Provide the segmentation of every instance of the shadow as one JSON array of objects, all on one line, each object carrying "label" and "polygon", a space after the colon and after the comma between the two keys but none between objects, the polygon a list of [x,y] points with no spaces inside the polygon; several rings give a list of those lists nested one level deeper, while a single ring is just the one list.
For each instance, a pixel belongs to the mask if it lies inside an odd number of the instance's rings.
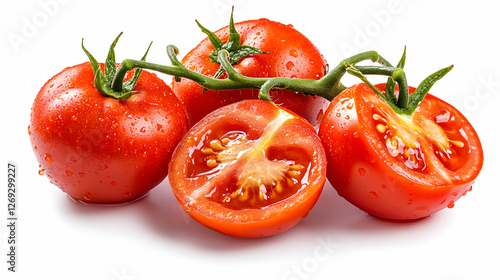
[{"label": "shadow", "polygon": [[435,224],[432,217],[408,223],[401,223],[379,219],[369,215],[355,207],[338,195],[332,186],[327,183],[318,201],[306,218],[293,228],[281,234],[269,237],[250,239],[231,237],[212,230],[200,224],[189,216],[177,201],[171,190],[167,179],[141,199],[125,205],[109,206],[87,205],[66,198],[64,208],[74,216],[78,216],[79,221],[85,221],[94,226],[98,226],[113,232],[129,228],[131,222],[144,228],[163,239],[181,243],[185,246],[216,252],[224,253],[229,251],[244,250],[250,251],[257,250],[267,246],[282,246],[290,240],[301,240],[315,236],[357,236],[370,239],[388,236],[398,237],[408,232],[424,228],[431,224]]},{"label": "shadow", "polygon": [[332,234],[353,234],[365,236],[373,236],[389,234],[398,234],[402,232],[412,231],[425,228],[433,225],[437,223],[436,215],[421,219],[409,221],[402,221],[388,220],[372,216],[359,209],[337,194],[336,190],[327,182],[317,203],[310,213],[298,226],[304,231],[309,231],[315,234],[321,234],[325,235]]}]

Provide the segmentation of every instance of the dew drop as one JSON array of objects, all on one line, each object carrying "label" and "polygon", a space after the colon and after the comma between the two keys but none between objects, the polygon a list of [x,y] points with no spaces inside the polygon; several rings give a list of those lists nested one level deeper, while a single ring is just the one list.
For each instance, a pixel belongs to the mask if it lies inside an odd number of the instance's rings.
[{"label": "dew drop", "polygon": [[296,57],[298,56],[298,52],[294,49],[291,49],[289,52],[291,56]]},{"label": "dew drop", "polygon": [[375,199],[379,197],[377,193],[373,191],[372,190],[369,194],[370,197]]},{"label": "dew drop", "polygon": [[40,169],[38,172],[38,174],[42,176],[43,174],[44,176],[44,173],[45,169]]},{"label": "dew drop", "polygon": [[66,169],[65,174],[69,177],[73,175],[73,172],[69,170],[67,170]]},{"label": "dew drop", "polygon": [[51,163],[53,162],[50,154],[45,154],[45,157],[44,158],[46,162]]},{"label": "dew drop", "polygon": [[454,207],[455,206],[453,201],[451,201],[447,206],[447,208],[451,208],[450,209]]},{"label": "dew drop", "polygon": [[89,201],[92,199],[92,198],[91,194],[88,192],[82,197],[86,200]]},{"label": "dew drop", "polygon": [[366,170],[363,168],[359,168],[358,171],[361,176],[364,176],[366,174]]},{"label": "dew drop", "polygon": [[140,130],[141,133],[145,133],[146,132],[146,128],[144,127],[143,126]]},{"label": "dew drop", "polygon": [[132,194],[131,192],[127,192],[123,194],[124,198],[129,198],[133,195]]},{"label": "dew drop", "polygon": [[289,69],[293,68],[294,67],[294,63],[290,61],[286,63],[286,68]]}]

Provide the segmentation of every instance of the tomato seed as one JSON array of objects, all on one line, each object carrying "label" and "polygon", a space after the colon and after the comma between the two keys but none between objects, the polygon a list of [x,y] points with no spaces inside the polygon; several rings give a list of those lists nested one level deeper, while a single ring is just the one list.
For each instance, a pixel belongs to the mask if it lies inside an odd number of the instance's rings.
[{"label": "tomato seed", "polygon": [[385,133],[387,129],[387,126],[386,126],[382,124],[378,124],[377,123],[376,128],[379,133]]}]

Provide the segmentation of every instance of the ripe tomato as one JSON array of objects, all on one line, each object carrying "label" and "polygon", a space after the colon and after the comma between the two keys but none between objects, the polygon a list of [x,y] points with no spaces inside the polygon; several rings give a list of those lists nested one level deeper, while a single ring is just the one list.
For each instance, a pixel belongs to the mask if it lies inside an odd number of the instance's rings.
[{"label": "ripe tomato", "polygon": [[[480,172],[483,161],[482,147],[478,137],[471,125],[458,110],[433,95],[427,94],[411,117],[396,114],[370,87],[364,84],[360,84],[343,91],[329,106],[320,127],[319,134],[327,153],[328,161],[328,179],[342,197],[368,213],[383,218],[399,220],[410,220],[426,217],[448,206],[451,208],[458,199],[471,189],[473,182]],[[385,94],[385,84],[376,86]]]},{"label": "ripe tomato", "polygon": [[282,232],[292,227],[305,217],[316,202],[326,179],[326,157],[320,140],[312,126],[294,113],[270,102],[257,100],[246,100],[223,107],[211,113],[190,129],[176,149],[170,163],[169,180],[175,196],[188,214],[202,224],[212,229],[228,235],[240,237],[260,237],[272,235]]},{"label": "ripe tomato", "polygon": [[[284,77],[310,79],[320,79],[324,75],[326,67],[326,61],[312,42],[290,25],[286,25],[265,19],[246,21],[234,24],[241,37],[241,44],[255,47],[268,54],[257,54],[247,56],[232,66],[241,74],[250,77]],[[191,125],[195,123],[212,111],[220,107],[245,99],[257,99],[259,89],[248,89],[224,91],[214,91],[208,90],[204,92],[204,88],[191,80],[183,79],[179,82],[173,80],[172,88],[185,108]],[[272,91],[271,97],[275,103],[293,111],[305,118],[313,125],[318,125],[321,118],[329,103],[326,99],[320,97],[306,96],[287,90]],[[209,55],[215,50],[208,37],[192,50],[183,58],[182,63],[187,69],[212,77],[220,67],[220,64],[214,63],[209,60]],[[225,43],[230,35],[229,28],[225,27],[214,33]]]},{"label": "ripe tomato", "polygon": [[94,86],[94,74],[90,63],[84,63],[65,69],[53,77],[42,87],[33,103],[29,130],[31,142],[42,172],[57,186],[71,197],[86,203],[117,203],[129,201],[139,198],[162,181],[168,173],[168,163],[177,143],[187,130],[187,120],[181,104],[168,86],[154,74],[143,71],[135,87],[136,92],[127,100],[120,101],[99,93]]}]

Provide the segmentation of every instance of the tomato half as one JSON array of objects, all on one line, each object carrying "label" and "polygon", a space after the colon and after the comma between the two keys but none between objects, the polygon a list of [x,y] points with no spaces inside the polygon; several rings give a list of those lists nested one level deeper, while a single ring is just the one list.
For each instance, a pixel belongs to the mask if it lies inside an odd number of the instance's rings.
[{"label": "tomato half", "polygon": [[[309,39],[291,26],[266,19],[259,19],[236,23],[235,27],[241,37],[241,44],[255,47],[269,54],[259,54],[247,56],[232,66],[241,74],[250,77],[282,77],[312,79],[319,79],[325,75],[326,62],[318,50]],[[172,88],[186,109],[191,126],[212,111],[223,106],[245,99],[257,99],[259,89],[247,89],[224,91],[214,91],[208,90],[204,92],[204,88],[191,80],[183,79],[179,82],[172,81]],[[313,126],[318,124],[329,103],[326,99],[320,97],[306,96],[287,90],[278,90],[271,93],[272,100],[276,103],[295,112],[309,121]],[[212,77],[220,67],[220,64],[214,63],[209,60],[209,55],[214,49],[208,37],[187,54],[182,60],[182,64],[190,70]],[[229,27],[213,32],[225,43],[229,37]]]},{"label": "tomato half", "polygon": [[[372,215],[388,219],[409,220],[426,217],[446,207],[452,207],[457,200],[471,190],[474,181],[482,168],[483,154],[480,141],[472,126],[458,110],[431,94],[427,95],[410,118],[397,114],[367,85],[359,84],[344,91],[333,101],[325,114],[319,133],[327,153],[328,161],[328,179],[342,197],[361,209]],[[380,90],[385,91],[385,85],[377,85]]]},{"label": "tomato half", "polygon": [[318,199],[326,179],[326,157],[320,140],[312,126],[294,113],[270,102],[257,100],[246,100],[223,107],[211,113],[190,129],[174,152],[168,177],[175,196],[187,213],[200,223],[214,230],[228,235],[240,237],[260,237],[272,235],[282,232],[292,227],[305,217]]},{"label": "tomato half", "polygon": [[168,164],[176,145],[187,130],[187,120],[181,104],[168,86],[154,74],[143,71],[135,87],[136,92],[127,100],[120,101],[99,93],[94,86],[94,75],[90,62],[67,68],[53,77],[42,87],[33,103],[29,130],[32,146],[40,166],[40,173],[47,175],[51,182],[76,200],[88,203],[119,203],[133,200],[142,196],[162,181],[168,173]]}]

